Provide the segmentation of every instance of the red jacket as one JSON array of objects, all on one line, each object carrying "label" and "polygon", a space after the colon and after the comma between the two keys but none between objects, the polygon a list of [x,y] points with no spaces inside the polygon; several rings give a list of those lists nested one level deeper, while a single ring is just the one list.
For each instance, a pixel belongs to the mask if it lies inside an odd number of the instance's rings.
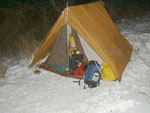
[{"label": "red jacket", "polygon": [[81,66],[74,71],[74,75],[83,75],[84,73],[84,69],[86,65],[84,62]]}]

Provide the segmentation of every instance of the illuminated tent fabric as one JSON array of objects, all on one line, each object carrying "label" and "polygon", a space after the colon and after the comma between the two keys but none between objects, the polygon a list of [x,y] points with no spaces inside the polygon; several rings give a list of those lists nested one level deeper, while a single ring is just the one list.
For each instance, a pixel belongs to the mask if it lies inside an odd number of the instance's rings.
[{"label": "illuminated tent fabric", "polygon": [[132,47],[129,43],[121,34],[117,28],[114,24],[109,15],[104,7],[104,4],[100,1],[93,3],[75,6],[70,6],[64,10],[53,27],[52,29],[43,43],[36,53],[32,62],[30,66],[31,67],[44,58],[50,53],[59,33],[59,30],[64,26],[66,22],[79,34],[83,37],[83,38],[103,60],[104,61],[109,65],[115,74],[118,79],[120,79],[125,68],[130,59],[132,51]]}]

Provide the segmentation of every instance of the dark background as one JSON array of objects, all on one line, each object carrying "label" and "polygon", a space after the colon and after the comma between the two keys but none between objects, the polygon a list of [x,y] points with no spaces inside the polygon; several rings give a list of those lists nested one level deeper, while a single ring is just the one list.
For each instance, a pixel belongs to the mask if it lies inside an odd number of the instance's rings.
[{"label": "dark background", "polygon": [[[2,58],[9,57],[13,57],[18,59],[23,58],[30,58],[41,41],[57,19],[66,6],[67,1],[68,2],[70,7],[70,5],[75,5],[88,3],[93,2],[98,0],[0,0],[0,59]],[[117,16],[112,13],[112,9],[120,18],[125,19],[130,19],[148,14],[145,12],[149,12],[150,4],[150,0],[103,0],[103,2],[107,5],[105,5],[107,10],[115,23],[116,20],[120,20]]]},{"label": "dark background", "polygon": [[[1,0],[0,3],[0,8],[10,8],[15,7],[19,5],[30,4],[34,4],[45,5],[50,4],[51,1],[53,1],[58,4],[63,4],[69,2],[70,5],[76,5],[86,3],[94,2],[95,1],[99,1],[97,0]],[[115,5],[132,5],[136,7],[145,7],[146,5],[149,6],[150,4],[149,5],[150,1],[148,0],[104,0],[102,1],[108,4]]]}]

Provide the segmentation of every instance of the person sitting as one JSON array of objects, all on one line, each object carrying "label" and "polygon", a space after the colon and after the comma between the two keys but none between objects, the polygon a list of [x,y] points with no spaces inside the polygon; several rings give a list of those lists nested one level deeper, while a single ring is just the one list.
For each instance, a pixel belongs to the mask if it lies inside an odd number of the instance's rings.
[{"label": "person sitting", "polygon": [[75,71],[76,70],[82,65],[82,64],[84,57],[83,59],[83,54],[80,54],[82,53],[78,50],[77,50],[74,37],[71,33],[70,40],[69,55],[69,71],[72,75]]}]

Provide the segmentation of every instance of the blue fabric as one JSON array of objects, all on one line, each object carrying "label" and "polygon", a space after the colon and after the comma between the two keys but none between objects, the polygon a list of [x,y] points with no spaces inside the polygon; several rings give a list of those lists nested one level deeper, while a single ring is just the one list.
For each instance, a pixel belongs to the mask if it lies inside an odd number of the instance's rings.
[{"label": "blue fabric", "polygon": [[[101,70],[101,66],[96,64],[95,62],[91,62],[93,63],[89,63],[86,69],[84,76],[84,80],[90,82],[94,81],[92,80],[93,78],[94,73],[98,73],[100,75]],[[94,82],[98,82],[100,81],[96,81]]]},{"label": "blue fabric", "polygon": [[69,61],[67,57],[67,64],[64,66],[54,66],[56,65],[49,66],[54,69],[56,69],[54,70],[61,72],[59,73],[64,73],[65,70],[68,66],[69,68]]}]

